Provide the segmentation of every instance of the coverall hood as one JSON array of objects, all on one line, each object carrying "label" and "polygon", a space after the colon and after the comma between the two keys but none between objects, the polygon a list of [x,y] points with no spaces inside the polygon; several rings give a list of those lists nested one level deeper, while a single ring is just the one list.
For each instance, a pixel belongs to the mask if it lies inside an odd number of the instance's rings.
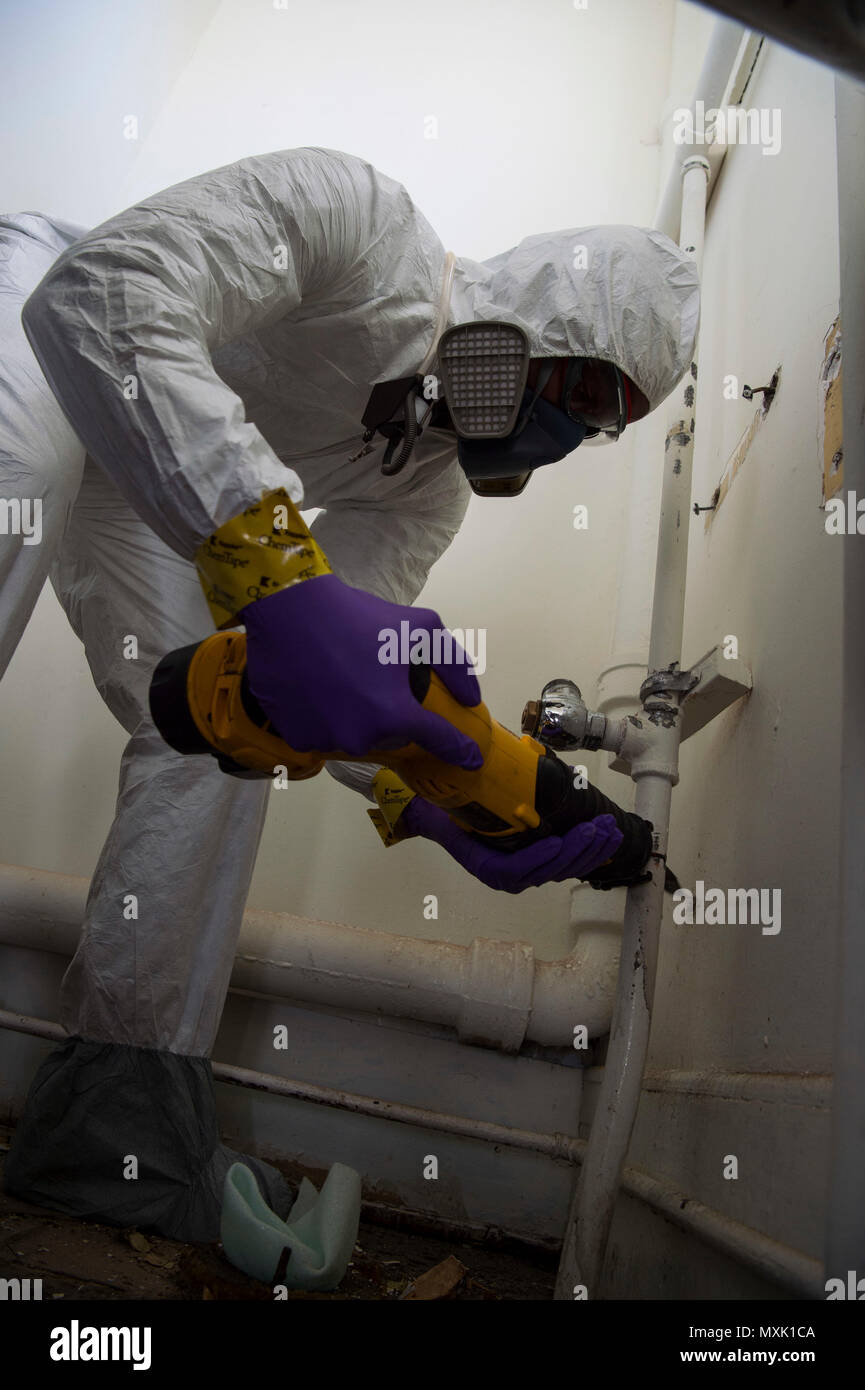
[{"label": "coverall hood", "polygon": [[[81,442],[143,519],[177,553],[190,559],[202,539],[267,491],[285,486],[295,502],[323,509],[321,545],[349,583],[379,585],[380,596],[411,601],[463,517],[470,492],[458,465],[454,439],[443,431],[425,430],[409,466],[394,478],[381,476],[377,457],[361,455],[362,417],[373,385],[417,373],[444,326],[468,320],[503,318],[522,325],[537,356],[587,355],[615,361],[656,407],[690,363],[700,308],[694,264],[659,232],[631,227],[592,227],[532,236],[484,263],[456,257],[450,296],[445,296],[445,247],[404,188],[363,161],[338,151],[304,148],[251,157],[156,193],[89,232],[61,255],[26,302],[21,319],[40,366]],[[344,527],[346,508],[362,509],[364,526]],[[129,380],[137,385],[134,407],[123,390]]]},{"label": "coverall hood", "polygon": [[662,233],[653,229],[617,225],[584,227],[529,236],[513,248],[480,263],[457,257],[450,303],[450,322],[503,319],[518,323],[528,335],[532,357],[585,356],[613,362],[634,381],[654,409],[668,396],[691,363],[699,322],[699,283],[695,262]]}]

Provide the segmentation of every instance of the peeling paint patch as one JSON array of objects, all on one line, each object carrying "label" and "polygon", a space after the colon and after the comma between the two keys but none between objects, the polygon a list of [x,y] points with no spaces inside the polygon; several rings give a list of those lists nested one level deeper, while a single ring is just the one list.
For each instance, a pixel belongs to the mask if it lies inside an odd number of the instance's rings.
[{"label": "peeling paint patch", "polygon": [[648,719],[655,725],[668,728],[673,727],[678,716],[679,711],[677,707],[665,704],[654,705],[648,713]]},{"label": "peeling paint patch", "polygon": [[820,377],[820,398],[819,427],[822,474],[822,506],[838,493],[843,484],[842,352],[843,345],[839,314],[824,337],[824,354]]},{"label": "peeling paint patch", "polygon": [[[742,434],[727,461],[720,481],[713,494],[714,510],[704,512],[704,533],[708,533],[710,528],[718,514],[735,477],[744,462],[757,435],[768,413],[768,408],[761,404],[754,414],[749,424]],[[780,365],[772,377],[773,391],[770,404],[776,399],[781,370]]]}]

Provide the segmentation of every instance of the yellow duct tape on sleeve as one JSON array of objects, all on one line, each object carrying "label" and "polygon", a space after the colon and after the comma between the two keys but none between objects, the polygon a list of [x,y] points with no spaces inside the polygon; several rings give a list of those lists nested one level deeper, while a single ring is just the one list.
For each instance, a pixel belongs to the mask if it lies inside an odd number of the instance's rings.
[{"label": "yellow duct tape on sleeve", "polygon": [[372,782],[371,787],[379,809],[367,811],[386,847],[411,837],[401,830],[398,823],[404,809],[416,794],[391,769],[384,767],[378,771]]},{"label": "yellow duct tape on sleeve", "polygon": [[239,611],[249,603],[297,583],[332,573],[331,567],[286,490],[278,488],[224,524],[200,545],[195,557],[196,568],[216,627],[222,629],[237,624]]}]

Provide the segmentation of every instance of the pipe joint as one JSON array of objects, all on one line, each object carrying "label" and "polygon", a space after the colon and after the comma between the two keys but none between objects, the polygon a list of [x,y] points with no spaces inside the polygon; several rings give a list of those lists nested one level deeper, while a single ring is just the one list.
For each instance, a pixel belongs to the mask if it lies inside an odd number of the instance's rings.
[{"label": "pipe joint", "polygon": [[469,949],[457,1023],[458,1035],[462,1042],[496,1047],[506,1052],[517,1053],[524,1040],[531,1013],[535,973],[534,952],[528,943],[475,938]]},{"label": "pipe joint", "polygon": [[647,724],[642,713],[630,715],[617,721],[608,721],[608,735],[603,745],[606,750],[618,754],[625,762],[634,763],[649,754],[654,744],[653,731]]},{"label": "pipe joint", "polygon": [[524,708],[521,724],[523,732],[530,734],[546,746],[557,752],[582,748],[592,751],[606,745],[607,721],[605,715],[588,710],[578,686],[570,680],[558,678],[547,683],[542,690],[540,701],[529,701]]},{"label": "pipe joint", "polygon": [[688,173],[702,168],[708,180],[711,170],[709,162],[704,156],[698,155],[690,155],[681,163],[681,173],[683,180]]},{"label": "pipe joint", "polygon": [[671,786],[676,786],[680,780],[677,763],[666,762],[652,758],[647,758],[637,763],[632,764],[630,770],[631,777],[635,781],[648,776],[658,777],[669,782]]},{"label": "pipe joint", "polygon": [[647,726],[644,737],[644,750],[632,760],[630,771],[632,779],[636,781],[649,776],[660,778],[674,786],[679,783],[678,752],[680,740],[680,715],[679,698],[675,693],[668,698],[661,695],[650,696],[644,700],[643,718]]}]

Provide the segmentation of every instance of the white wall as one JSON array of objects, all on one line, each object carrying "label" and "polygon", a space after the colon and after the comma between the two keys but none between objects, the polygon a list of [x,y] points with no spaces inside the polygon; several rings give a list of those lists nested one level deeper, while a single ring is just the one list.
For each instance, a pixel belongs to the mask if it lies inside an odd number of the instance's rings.
[{"label": "white wall", "polygon": [[[711,526],[691,516],[684,652],[686,664],[732,633],[753,673],[754,692],[681,747],[681,780],[673,795],[670,860],[684,884],[781,890],[781,931],[769,936],[757,925],[676,925],[668,908],[663,926],[649,1066],[652,1076],[642,1100],[629,1162],[665,1177],[706,1205],[818,1260],[822,1254],[833,1028],[834,937],[838,903],[841,635],[841,541],[825,533],[821,503],[820,378],[824,335],[839,310],[833,74],[777,45],[765,45],[744,105],[782,112],[782,147],[774,157],[753,146],[731,147],[710,206],[705,248],[693,498],[706,504],[760,400],[724,399],[725,377],[762,387],[781,366],[779,393]],[[756,1290],[748,1275],[625,1202],[618,1209],[608,1288],[617,1297],[748,1297]],[[722,1176],[727,1154],[738,1158],[739,1178]]]},{"label": "white wall", "polygon": [[[5,186],[17,207],[35,207],[90,224],[162,186],[250,153],[313,142],[361,154],[405,182],[448,246],[472,258],[490,256],[533,231],[583,223],[652,221],[658,174],[657,117],[667,91],[673,8],[669,0],[611,0],[580,11],[565,0],[444,0],[427,13],[385,0],[362,6],[342,0],[311,6],[291,0],[285,10],[230,0],[215,8],[201,4],[180,27],[90,1],[74,11],[30,9],[16,19],[16,42],[29,67],[17,90],[14,157]],[[614,602],[617,530],[625,499],[629,442],[577,456],[569,468],[538,475],[519,502],[473,501],[463,532],[436,568],[423,596],[451,626],[488,628],[485,698],[498,718],[515,728],[525,701],[556,673],[590,680],[604,659]],[[385,852],[365,816],[365,803],[323,775],[314,783],[274,794],[250,902],[257,906],[459,940],[476,935],[533,938],[541,954],[557,956],[571,944],[566,884],[514,897],[482,888],[433,845],[415,844]],[[4,860],[75,873],[91,873],[112,813],[116,764],[123,738],[93,690],[81,652],[50,592],[46,592],[0,691],[0,720],[16,737],[5,741],[0,768],[0,841]],[[430,892],[441,898],[437,925],[422,918],[422,896]],[[139,142],[123,140],[121,117],[141,113]],[[575,504],[589,505],[589,531],[572,529]],[[438,119],[438,139],[423,138],[428,116]],[[50,138],[41,116],[49,90]]]}]

